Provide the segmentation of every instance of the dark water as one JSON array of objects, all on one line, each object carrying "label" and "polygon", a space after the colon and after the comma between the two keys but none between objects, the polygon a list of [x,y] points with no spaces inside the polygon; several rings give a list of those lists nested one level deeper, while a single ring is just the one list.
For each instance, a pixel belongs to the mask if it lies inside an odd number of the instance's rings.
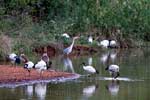
[{"label": "dark water", "polygon": [[[105,50],[101,52],[98,54],[79,57],[81,56],[68,58],[62,56],[58,57],[52,59],[53,65],[52,64],[52,69],[69,72],[76,73],[83,75],[87,75],[87,74],[83,69],[81,63],[84,62],[90,65],[90,64],[94,66],[98,71],[99,69],[99,75],[93,75],[89,77],[83,76],[81,78],[70,81],[63,82],[59,83],[39,83],[27,85],[20,86],[13,88],[0,87],[0,100],[150,100],[150,94],[149,96],[150,90],[150,49],[132,49],[130,50]],[[109,74],[105,69],[107,62],[108,54],[110,54],[110,64],[116,64],[120,66],[120,74],[121,74],[117,81],[112,81]]]}]

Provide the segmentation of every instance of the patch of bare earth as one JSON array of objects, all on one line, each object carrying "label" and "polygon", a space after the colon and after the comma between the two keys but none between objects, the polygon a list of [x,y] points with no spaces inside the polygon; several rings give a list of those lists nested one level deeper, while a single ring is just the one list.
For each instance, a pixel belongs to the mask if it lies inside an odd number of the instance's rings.
[{"label": "patch of bare earth", "polygon": [[60,78],[62,77],[67,78],[75,76],[75,74],[64,72],[58,72],[50,70],[43,71],[43,72],[40,77],[40,73],[37,70],[33,69],[31,71],[30,76],[28,72],[28,71],[24,69],[24,68],[20,66],[16,66],[15,68],[15,66],[5,65],[0,65],[0,83],[12,83],[21,82],[25,82],[37,80],[47,80],[56,78]]}]

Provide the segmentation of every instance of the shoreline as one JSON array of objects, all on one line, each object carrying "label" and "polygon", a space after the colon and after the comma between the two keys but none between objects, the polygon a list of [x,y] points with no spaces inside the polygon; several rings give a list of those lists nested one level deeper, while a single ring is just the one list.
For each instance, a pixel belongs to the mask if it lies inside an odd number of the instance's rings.
[{"label": "shoreline", "polygon": [[45,82],[47,83],[52,82],[56,83],[57,82],[63,82],[79,78],[80,76],[79,74],[63,72],[59,72],[51,70],[47,70],[42,73],[40,77],[40,73],[35,69],[32,69],[30,75],[29,75],[28,71],[21,67],[22,66],[18,66],[14,67],[16,66],[4,65],[0,65],[0,87],[14,87],[22,85],[31,84],[33,84],[41,82]]}]

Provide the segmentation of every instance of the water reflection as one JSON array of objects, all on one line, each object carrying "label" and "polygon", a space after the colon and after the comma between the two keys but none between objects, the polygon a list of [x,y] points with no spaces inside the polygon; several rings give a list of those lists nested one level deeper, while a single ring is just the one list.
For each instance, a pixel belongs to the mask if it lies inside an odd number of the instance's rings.
[{"label": "water reflection", "polygon": [[119,90],[119,81],[111,81],[107,86],[106,84],[106,88],[110,93],[110,94],[114,96],[118,94]]},{"label": "water reflection", "polygon": [[39,84],[35,84],[35,92],[38,98],[38,100],[45,100],[46,93],[46,89],[47,85],[46,83],[37,83]]},{"label": "water reflection", "polygon": [[28,85],[26,88],[26,92],[29,97],[32,97],[33,95],[33,85]]},{"label": "water reflection", "polygon": [[36,83],[38,84],[27,85],[26,87],[26,91],[25,91],[28,97],[28,99],[32,99],[34,95],[33,95],[35,91],[35,94],[38,99],[39,100],[45,100],[46,94],[47,84],[45,83]]},{"label": "water reflection", "polygon": [[68,57],[64,57],[63,59],[64,67],[64,71],[68,72],[75,73],[73,65],[71,59]]},{"label": "water reflection", "polygon": [[100,61],[104,64],[106,64],[109,58],[113,64],[114,63],[117,57],[117,50],[111,50],[109,51],[108,51],[102,54],[100,58]]},{"label": "water reflection", "polygon": [[92,57],[89,57],[88,60],[88,65],[92,65],[92,59],[93,61]]},{"label": "water reflection", "polygon": [[98,88],[98,84],[92,84],[94,85],[90,85],[84,88],[83,89],[82,94],[83,92],[83,96],[82,99],[85,100],[93,96],[96,92]]},{"label": "water reflection", "polygon": [[[149,100],[150,87],[149,82],[150,84],[150,49],[148,50],[143,51],[139,50],[138,51],[134,49],[134,50],[119,51],[115,50],[108,50],[99,56],[95,55],[89,56],[89,58],[86,56],[81,56],[77,58],[73,57],[71,58],[57,57],[54,59],[52,59],[54,63],[53,62],[53,67],[54,69],[58,69],[60,71],[68,71],[73,72],[80,73],[80,74],[84,73],[83,68],[78,66],[83,62],[83,61],[90,65],[94,63],[94,67],[100,71],[100,74],[96,76],[84,77],[79,78],[81,79],[74,80],[70,82],[59,83],[55,83],[47,84],[47,87],[42,84],[42,85],[35,84],[33,85],[26,86],[26,88],[23,86],[18,87],[11,90],[6,88],[0,88],[0,96],[2,100],[32,100],[30,99],[39,100],[92,100],[100,100],[98,99],[107,100],[112,100],[116,99],[123,100],[127,100],[131,99],[136,100],[140,97],[140,100]],[[116,79],[117,80],[112,81],[112,79],[104,69],[104,67],[107,63],[108,56],[110,53],[110,64],[115,63],[119,64],[120,68],[121,76]],[[104,60],[100,60],[103,59],[103,54],[107,56],[104,56]],[[104,62],[104,65],[101,63]],[[73,70],[70,69],[73,68]],[[118,83],[120,82],[121,84]]]}]

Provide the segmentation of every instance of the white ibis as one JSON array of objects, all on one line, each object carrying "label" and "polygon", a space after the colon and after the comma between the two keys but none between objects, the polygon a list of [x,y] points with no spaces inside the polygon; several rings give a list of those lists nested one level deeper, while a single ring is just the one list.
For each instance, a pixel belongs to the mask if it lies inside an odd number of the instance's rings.
[{"label": "white ibis", "polygon": [[63,50],[64,54],[65,54],[69,55],[72,51],[72,50],[75,40],[79,38],[77,35],[76,37],[74,37],[71,45]]},{"label": "white ibis", "polygon": [[93,66],[89,65],[86,66],[84,62],[81,64],[83,65],[83,69],[87,72],[93,74],[99,74],[99,71],[94,68]]},{"label": "white ibis", "polygon": [[112,77],[112,78],[116,79],[119,75],[120,76],[119,70],[119,66],[117,65],[111,64],[113,65],[108,65],[105,69],[106,71],[107,69],[110,73]]},{"label": "white ibis", "polygon": [[28,69],[27,70],[29,73],[30,76],[30,72],[33,67],[34,69],[34,64],[31,60],[30,62],[27,57],[23,54],[21,54],[21,57],[24,62],[24,69]]},{"label": "white ibis", "polygon": [[93,39],[91,35],[89,35],[88,37],[88,41],[91,45],[93,43]]},{"label": "white ibis", "polygon": [[[47,65],[45,61],[41,59],[41,60],[37,62],[37,65],[36,63],[34,68],[38,70],[40,73],[40,77],[41,75],[41,74],[43,71],[48,69]],[[51,64],[52,64],[52,63],[51,62]]]},{"label": "white ibis", "polygon": [[45,62],[46,62],[47,69],[49,69],[51,66],[52,62],[51,62],[47,53],[43,53],[42,57],[40,58]]},{"label": "white ibis", "polygon": [[19,56],[14,53],[10,53],[12,54],[7,55],[7,59],[10,60],[12,65],[16,64],[14,65],[19,64],[21,63],[21,59],[20,56]]},{"label": "white ibis", "polygon": [[103,40],[100,42],[100,46],[104,47],[105,48],[112,48],[117,46],[117,44],[115,40]]},{"label": "white ibis", "polygon": [[36,63],[38,64],[35,64],[35,69],[44,70],[48,69],[47,68],[46,63],[45,61],[41,59],[41,60]]}]

